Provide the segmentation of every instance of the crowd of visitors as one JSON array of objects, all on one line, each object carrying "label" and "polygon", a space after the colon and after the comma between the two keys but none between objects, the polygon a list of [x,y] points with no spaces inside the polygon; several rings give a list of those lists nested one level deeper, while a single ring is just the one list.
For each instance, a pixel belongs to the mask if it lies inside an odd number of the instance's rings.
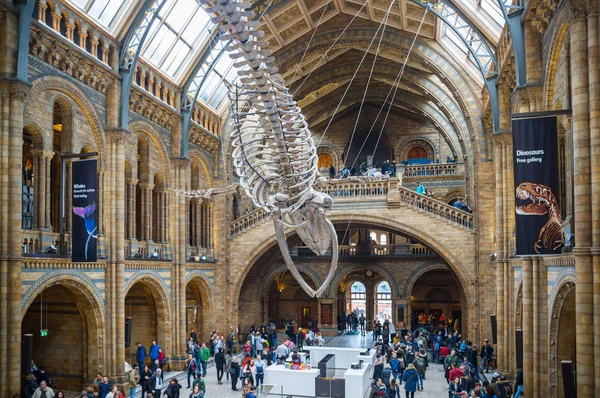
[{"label": "crowd of visitors", "polygon": [[353,165],[346,165],[337,171],[333,165],[329,165],[329,179],[344,179],[350,177],[356,177],[365,176],[377,178],[392,177],[396,177],[397,166],[395,160],[390,161],[389,159],[383,162],[372,165],[367,165],[367,163],[363,161],[357,170]]},{"label": "crowd of visitors", "polygon": [[[402,336],[394,330],[387,332],[385,322],[381,326],[374,324],[374,333],[376,356],[370,398],[382,397],[399,398],[404,395],[408,398],[414,398],[415,391],[424,391],[427,368],[432,364],[442,365],[449,398],[517,398],[523,395],[522,371],[518,372],[514,387],[504,376],[494,372],[489,380],[483,374],[493,371],[494,350],[487,338],[481,348],[465,340],[458,329],[453,329],[451,325],[458,324],[456,320],[448,319],[443,315],[439,317],[420,314],[418,318],[420,326]],[[403,384],[404,394],[400,392]]]}]

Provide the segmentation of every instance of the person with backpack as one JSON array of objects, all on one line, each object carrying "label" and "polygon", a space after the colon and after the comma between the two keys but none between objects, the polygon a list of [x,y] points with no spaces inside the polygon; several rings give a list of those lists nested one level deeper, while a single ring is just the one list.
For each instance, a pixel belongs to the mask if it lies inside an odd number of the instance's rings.
[{"label": "person with backpack", "polygon": [[136,356],[136,360],[138,364],[139,369],[143,369],[145,361],[147,354],[146,348],[139,341],[136,343],[137,347]]},{"label": "person with backpack", "polygon": [[399,374],[400,370],[400,360],[399,360],[396,352],[393,352],[389,363],[392,374],[393,379],[398,379]]},{"label": "person with backpack", "polygon": [[417,383],[417,389],[423,391],[424,387],[424,382],[426,369],[427,365],[425,357],[426,357],[426,353],[422,349],[416,356],[415,360],[413,362],[415,368],[416,368],[418,376]]},{"label": "person with backpack", "polygon": [[376,398],[387,397],[387,394],[386,387],[381,378],[376,378],[374,383],[371,386],[371,393],[369,397],[372,398]]},{"label": "person with backpack", "polygon": [[235,337],[235,334],[233,328],[229,332],[227,340],[227,345],[228,351],[232,351]]},{"label": "person with backpack", "polygon": [[205,343],[203,342],[200,349],[198,350],[197,357],[197,363],[199,363],[202,371],[202,377],[206,377],[208,360],[210,359],[210,352]]},{"label": "person with backpack", "polygon": [[192,354],[189,354],[188,359],[186,362],[187,374],[187,388],[191,388],[190,385],[190,378],[194,380],[197,370],[197,364]]},{"label": "person with backpack", "polygon": [[417,385],[419,377],[415,367],[411,362],[408,366],[404,373],[402,380],[405,384],[406,398],[414,398],[417,389]]},{"label": "person with backpack", "polygon": [[140,378],[139,369],[138,365],[134,365],[134,367],[128,370],[125,375],[130,388],[130,398],[134,398],[135,396],[136,388]]}]

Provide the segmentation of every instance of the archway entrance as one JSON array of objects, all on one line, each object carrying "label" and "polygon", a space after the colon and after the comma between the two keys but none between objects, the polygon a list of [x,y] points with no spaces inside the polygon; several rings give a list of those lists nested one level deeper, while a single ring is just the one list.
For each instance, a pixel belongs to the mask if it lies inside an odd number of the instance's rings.
[{"label": "archway entrance", "polygon": [[101,337],[103,326],[99,304],[87,290],[84,286],[72,281],[64,281],[64,283],[52,285],[44,290],[35,297],[24,314],[22,322],[22,335],[33,334],[33,353],[32,358],[38,367],[43,365],[52,379],[54,390],[65,390],[80,391],[83,385],[94,378],[96,373],[103,370],[103,365],[100,361],[101,354],[104,350]]},{"label": "archway entrance", "polygon": [[135,357],[137,348],[136,343],[140,342],[146,347],[148,356],[146,360],[146,364],[150,365],[150,361],[149,354],[152,341],[156,340],[158,345],[162,347],[168,357],[171,353],[168,350],[167,343],[169,340],[167,333],[166,296],[162,297],[164,293],[156,282],[149,280],[142,280],[133,284],[129,289],[126,295],[125,302],[125,317],[131,317],[131,344],[126,353],[126,359],[132,363],[136,362]]},{"label": "archway entrance", "polygon": [[436,269],[425,272],[415,282],[412,287],[410,299],[411,311],[411,328],[428,325],[437,326],[442,325],[461,330],[463,317],[462,310],[463,306],[462,303],[464,294],[460,288],[453,273],[447,269]]},{"label": "archway entrance", "polygon": [[[318,303],[317,299],[308,295],[299,285],[293,276],[288,271],[284,271],[274,277],[269,285],[268,298],[268,318],[279,328],[284,328],[287,323],[295,320],[297,327],[307,328],[310,320],[317,321],[318,311]],[[301,274],[309,285],[314,289],[316,287],[313,281],[303,274]]]},{"label": "archway entrance", "polygon": [[556,296],[552,313],[552,321],[550,333],[550,396],[555,397],[564,398],[563,377],[561,363],[563,361],[572,361],[574,365],[576,362],[576,350],[575,341],[576,337],[575,322],[575,284],[571,282],[567,282],[561,286]]},{"label": "archway entrance", "polygon": [[[186,287],[186,329],[189,338],[192,327],[197,334],[199,341],[205,341],[208,337],[209,330],[215,325],[210,316],[212,313],[210,306],[212,301],[209,287],[207,286],[205,281],[200,277],[195,277],[190,280]],[[223,334],[227,331],[221,331]]]}]

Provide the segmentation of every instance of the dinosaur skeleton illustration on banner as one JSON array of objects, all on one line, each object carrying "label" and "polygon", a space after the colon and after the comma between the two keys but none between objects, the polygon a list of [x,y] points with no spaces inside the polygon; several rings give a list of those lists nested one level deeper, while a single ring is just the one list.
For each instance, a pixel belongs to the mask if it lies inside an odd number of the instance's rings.
[{"label": "dinosaur skeleton illustration on banner", "polygon": [[[285,263],[302,288],[312,297],[320,297],[327,288],[335,273],[338,259],[338,242],[335,228],[325,215],[325,210],[332,207],[332,197],[312,189],[319,175],[317,151],[306,121],[274,64],[274,59],[266,41],[260,41],[265,32],[256,29],[260,23],[252,20],[254,16],[249,3],[231,0],[201,1],[207,12],[216,16],[213,21],[220,24],[221,40],[231,41],[226,49],[236,61],[241,84],[232,101],[232,126],[233,166],[239,177],[241,186],[252,199],[255,205],[264,209],[273,219],[277,240]],[[332,260],[328,274],[322,285],[315,290],[306,283],[292,260],[283,227],[293,227],[302,241],[318,255],[324,255],[331,246]]]},{"label": "dinosaur skeleton illustration on banner", "polygon": [[559,248],[563,245],[563,238],[561,226],[562,221],[558,204],[554,195],[550,187],[541,184],[529,182],[522,182],[516,189],[516,197],[517,201],[516,208],[516,213],[520,215],[535,216],[540,216],[548,214],[548,221],[540,230],[537,240],[534,245],[534,249],[537,254],[542,250],[553,251]]}]

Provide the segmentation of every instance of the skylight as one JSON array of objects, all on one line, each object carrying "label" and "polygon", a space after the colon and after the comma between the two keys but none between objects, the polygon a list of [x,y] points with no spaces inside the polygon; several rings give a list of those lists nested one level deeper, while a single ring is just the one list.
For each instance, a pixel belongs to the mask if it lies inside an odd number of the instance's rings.
[{"label": "skylight", "polygon": [[214,30],[214,25],[207,14],[200,6],[197,0],[167,0],[149,31],[141,56],[168,76],[178,81],[196,54],[206,46],[211,34]]},{"label": "skylight", "polygon": [[120,19],[133,4],[134,0],[129,0],[125,1],[121,0],[68,0],[84,12],[90,17],[94,19],[109,31],[114,34],[114,30]]}]

